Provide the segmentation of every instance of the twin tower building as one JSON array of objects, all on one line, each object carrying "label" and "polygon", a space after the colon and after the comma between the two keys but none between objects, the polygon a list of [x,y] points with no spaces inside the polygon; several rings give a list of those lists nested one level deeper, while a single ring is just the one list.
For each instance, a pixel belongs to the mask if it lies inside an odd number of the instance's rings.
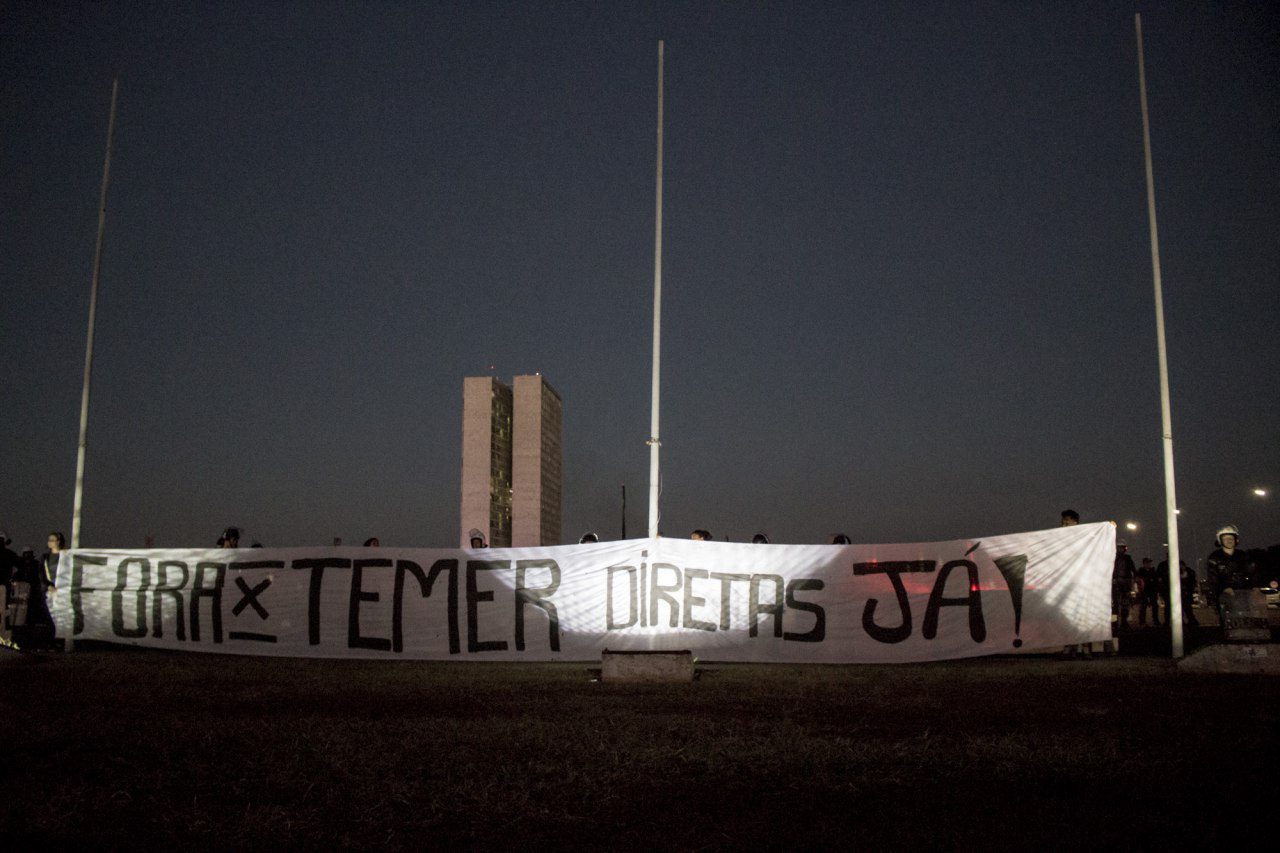
[{"label": "twin tower building", "polygon": [[460,545],[467,548],[471,530],[479,529],[491,547],[524,547],[561,544],[561,424],[562,402],[559,394],[539,375],[516,376],[511,387],[490,376],[464,378]]}]

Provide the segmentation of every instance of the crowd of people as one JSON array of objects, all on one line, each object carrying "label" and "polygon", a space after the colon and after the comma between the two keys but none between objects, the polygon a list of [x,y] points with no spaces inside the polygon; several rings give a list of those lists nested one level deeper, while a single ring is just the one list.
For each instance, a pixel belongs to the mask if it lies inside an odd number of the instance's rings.
[{"label": "crowd of people", "polygon": [[[696,529],[690,532],[689,539],[696,541],[715,541],[712,535],[707,529]],[[842,533],[832,534],[827,544],[842,545],[852,544],[851,538]],[[770,544],[770,540],[765,532],[757,532],[751,537],[750,544]]]},{"label": "crowd of people", "polygon": [[[1144,557],[1136,568],[1125,540],[1117,540],[1112,576],[1112,636],[1133,630],[1147,628],[1149,615],[1151,628],[1169,628],[1171,619],[1170,575],[1168,551],[1157,565],[1150,557]],[[1257,568],[1239,548],[1239,528],[1234,525],[1224,525],[1215,535],[1216,549],[1206,558],[1206,577],[1202,582],[1192,567],[1179,558],[1180,621],[1187,626],[1199,626],[1194,606],[1199,601],[1218,610],[1221,623],[1223,606],[1231,603],[1239,593],[1258,587],[1259,581]],[[1063,657],[1091,657],[1091,651],[1087,644],[1064,646]],[[1079,524],[1079,514],[1068,508],[1061,513],[1061,526],[1073,526]],[[1132,612],[1136,603],[1136,621]]]},{"label": "crowd of people", "polygon": [[38,559],[32,548],[25,548],[19,555],[9,548],[11,541],[5,532],[0,532],[0,616],[5,630],[0,632],[0,643],[15,645],[22,648],[50,648],[54,642],[54,623],[48,607],[48,590],[56,581],[60,553],[65,546],[65,536],[60,532],[54,531],[49,534],[47,540],[48,550]]},{"label": "crowd of people", "polygon": [[[1117,630],[1130,630],[1134,603],[1137,607],[1136,627],[1147,627],[1149,615],[1151,626],[1157,628],[1164,626],[1169,624],[1170,616],[1168,557],[1156,565],[1150,557],[1143,557],[1137,569],[1124,541],[1118,540],[1112,579],[1112,597],[1113,615]],[[1179,570],[1182,621],[1192,625],[1198,624],[1193,607],[1199,588],[1195,572],[1186,562],[1179,559]]]},{"label": "crowd of people", "polygon": [[[489,547],[482,531],[473,527],[469,532],[468,536],[470,547],[476,549]],[[715,541],[712,535],[707,529],[693,529],[688,538],[695,541]],[[830,536],[829,544],[844,545],[852,544],[851,538],[842,533]],[[595,532],[586,532],[580,537],[578,544],[598,543],[600,539]],[[771,544],[768,536],[763,532],[756,532],[750,540],[752,544]],[[376,540],[372,540],[376,545]]]}]

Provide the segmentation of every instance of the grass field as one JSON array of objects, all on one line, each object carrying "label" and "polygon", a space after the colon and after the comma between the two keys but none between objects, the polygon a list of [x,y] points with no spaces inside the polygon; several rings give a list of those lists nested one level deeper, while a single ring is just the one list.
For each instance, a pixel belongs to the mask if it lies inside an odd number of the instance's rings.
[{"label": "grass field", "polygon": [[1121,657],[1089,661],[1002,658],[906,666],[719,665],[693,685],[618,686],[590,682],[582,665],[316,661],[96,649],[65,655],[0,655],[4,804],[0,809],[4,841],[104,847],[514,847],[801,848],[843,846],[1028,848],[1199,847],[1224,845],[1255,819],[1264,828],[1277,791],[1272,751],[1280,710],[1277,679],[1180,675],[1166,659]]}]

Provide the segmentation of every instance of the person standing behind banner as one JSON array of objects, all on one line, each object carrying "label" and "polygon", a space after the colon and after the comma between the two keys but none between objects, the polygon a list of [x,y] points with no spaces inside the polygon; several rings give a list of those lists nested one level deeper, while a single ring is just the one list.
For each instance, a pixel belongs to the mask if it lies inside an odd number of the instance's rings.
[{"label": "person standing behind banner", "polygon": [[45,599],[45,587],[42,568],[34,553],[34,549],[25,548],[19,558],[14,576],[15,599],[19,605],[19,611],[14,621],[14,640],[19,646],[30,648],[43,647],[50,644],[52,620]]},{"label": "person standing behind banner", "polygon": [[[1083,658],[1088,659],[1092,657],[1089,644],[1069,644],[1063,647],[1061,655],[1066,660],[1078,655]],[[1074,509],[1066,509],[1061,512],[1061,527],[1077,526],[1079,522],[1079,515]]]},{"label": "person standing behind banner", "polygon": [[6,645],[9,640],[9,629],[12,624],[10,610],[11,605],[13,576],[17,563],[17,555],[7,547],[11,541],[4,532],[0,532],[0,620],[3,624],[3,634],[0,638]]},{"label": "person standing behind banner", "polygon": [[1170,610],[1170,582],[1167,564],[1165,564],[1163,573],[1158,565],[1155,574],[1157,599],[1153,604],[1153,622],[1156,609],[1162,603],[1164,608],[1163,624],[1167,629],[1170,625],[1173,615]]},{"label": "person standing behind banner", "polygon": [[1149,607],[1151,613],[1152,625],[1160,628],[1159,611],[1159,583],[1158,570],[1152,563],[1151,558],[1144,558],[1138,573],[1140,586],[1138,623],[1140,627],[1145,627],[1147,623],[1147,612]]},{"label": "person standing behind banner", "polygon": [[18,560],[17,555],[7,547],[11,541],[4,532],[0,532],[0,586],[7,587],[11,584]]},{"label": "person standing behind banner", "polygon": [[483,549],[488,547],[482,531],[476,528],[473,528],[468,532],[470,548],[475,549]]},{"label": "person standing behind banner", "polygon": [[1127,552],[1127,545],[1123,542],[1118,542],[1112,577],[1112,610],[1116,620],[1113,630],[1129,630],[1129,612],[1131,601],[1131,596],[1135,575],[1135,570],[1132,558]]},{"label": "person standing behind banner", "polygon": [[[1198,620],[1194,612],[1194,596],[1197,584],[1196,572],[1185,561],[1179,560],[1179,574],[1181,594],[1183,622],[1192,626],[1198,626]],[[1166,579],[1165,583],[1167,586],[1168,566],[1168,558],[1167,553],[1165,559],[1158,565],[1157,569]],[[1170,620],[1169,614],[1166,609],[1166,623]],[[1170,600],[1166,594],[1166,603]]]},{"label": "person standing behind banner", "polygon": [[[60,531],[52,531],[47,538],[48,551],[43,555],[41,560],[46,603],[48,602],[49,589],[56,589],[60,554],[65,545],[65,537]],[[49,639],[51,645],[56,639],[56,626],[50,614]]]},{"label": "person standing behind banner", "polygon": [[49,534],[47,541],[48,551],[42,556],[42,564],[44,571],[46,586],[56,586],[57,577],[60,554],[65,545],[65,536],[60,532],[54,531]]}]

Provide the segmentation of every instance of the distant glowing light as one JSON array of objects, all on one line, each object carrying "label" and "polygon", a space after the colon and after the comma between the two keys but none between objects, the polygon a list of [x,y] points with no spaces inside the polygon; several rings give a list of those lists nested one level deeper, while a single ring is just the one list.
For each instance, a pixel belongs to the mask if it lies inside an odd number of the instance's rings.
[{"label": "distant glowing light", "polygon": [[1138,530],[1139,525],[1137,523],[1130,521],[1125,524],[1126,529],[1130,531],[1134,531]]},{"label": "distant glowing light", "polygon": [[1253,488],[1253,495],[1260,497],[1265,497],[1268,495],[1268,491],[1263,488]]}]

